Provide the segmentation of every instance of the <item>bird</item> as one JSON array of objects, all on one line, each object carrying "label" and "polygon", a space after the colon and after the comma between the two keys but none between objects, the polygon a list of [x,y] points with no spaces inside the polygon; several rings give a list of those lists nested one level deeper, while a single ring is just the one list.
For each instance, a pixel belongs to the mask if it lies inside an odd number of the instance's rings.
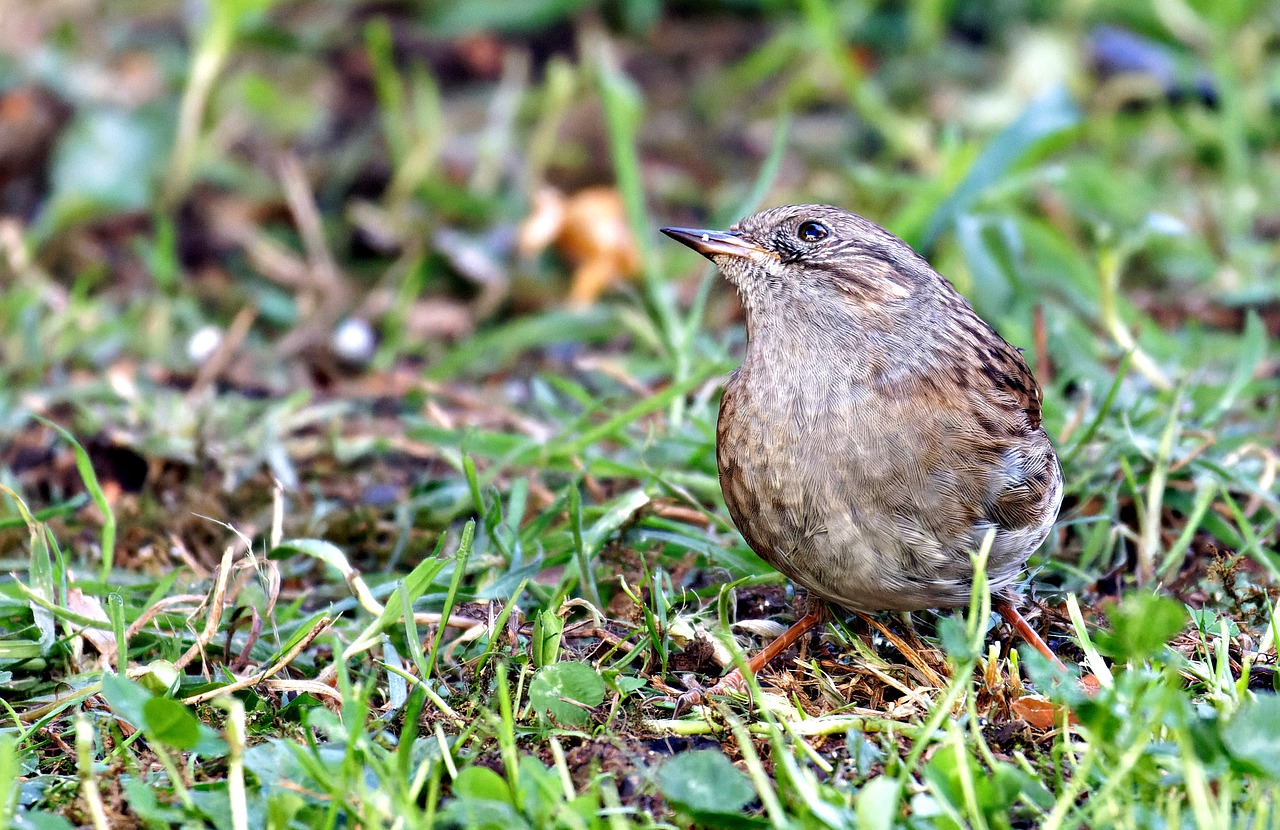
[{"label": "bird", "polygon": [[[723,497],[735,525],[757,556],[819,599],[780,637],[747,662],[753,675],[827,617],[829,603],[859,613],[955,608],[969,604],[974,577],[972,556],[990,535],[985,571],[994,609],[1034,648],[1064,671],[1063,665],[1018,610],[1021,597],[1016,587],[1028,559],[1049,535],[1060,509],[1064,483],[1059,460],[1042,420],[1042,391],[1021,352],[1003,339],[953,286],[907,243],[868,219],[832,205],[787,205],[758,212],[723,231],[665,226],[661,232],[710,259],[736,289],[744,309],[747,337],[744,358],[725,383],[717,424],[716,454]],[[708,691],[742,686],[742,674],[737,668]]]}]

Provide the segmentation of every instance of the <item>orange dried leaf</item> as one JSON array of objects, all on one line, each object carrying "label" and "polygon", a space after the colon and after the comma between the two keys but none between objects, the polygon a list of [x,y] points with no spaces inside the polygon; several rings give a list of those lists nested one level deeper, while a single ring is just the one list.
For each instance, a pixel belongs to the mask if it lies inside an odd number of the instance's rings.
[{"label": "orange dried leaf", "polygon": [[1062,707],[1054,705],[1041,695],[1025,695],[1012,701],[1011,708],[1014,714],[1035,728],[1043,730],[1051,729],[1056,725]]},{"label": "orange dried leaf", "polygon": [[517,235],[517,249],[521,256],[529,257],[540,253],[553,243],[563,228],[565,219],[565,198],[558,190],[545,186],[534,195],[530,212],[520,225]]},{"label": "orange dried leaf", "polygon": [[621,197],[614,189],[605,187],[591,187],[575,193],[566,201],[564,225],[556,242],[562,253],[573,259],[579,260],[606,257],[614,261],[623,272],[633,272],[638,268],[639,260],[637,250],[625,217],[625,210]]},{"label": "orange dried leaf", "polygon": [[518,247],[523,255],[533,255],[553,243],[559,253],[575,267],[568,299],[570,304],[578,307],[590,305],[609,287],[637,273],[640,265],[638,250],[626,220],[624,204],[615,189],[601,186],[587,188],[567,197],[552,188],[545,188],[535,196],[532,211],[519,228]]}]

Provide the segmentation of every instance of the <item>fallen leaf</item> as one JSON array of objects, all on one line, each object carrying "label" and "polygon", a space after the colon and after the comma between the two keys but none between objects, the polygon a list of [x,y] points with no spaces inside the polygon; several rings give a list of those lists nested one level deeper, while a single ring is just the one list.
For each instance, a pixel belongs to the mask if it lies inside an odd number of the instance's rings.
[{"label": "fallen leaf", "polygon": [[[97,597],[85,594],[80,588],[72,586],[67,593],[67,604],[68,610],[82,617],[106,623],[110,621]],[[86,627],[79,634],[109,663],[114,662],[117,650],[117,646],[114,633],[108,630]]]},{"label": "fallen leaf", "polygon": [[600,186],[583,189],[567,197],[553,188],[545,188],[534,197],[532,210],[519,229],[517,245],[521,255],[532,256],[551,245],[574,266],[567,302],[571,307],[580,308],[591,305],[606,289],[636,274],[640,265],[637,247],[626,221],[624,205],[617,191],[609,187]]},{"label": "fallen leaf", "polygon": [[1063,707],[1055,705],[1042,696],[1038,695],[1025,695],[1013,700],[1010,707],[1014,714],[1035,728],[1043,730],[1052,729],[1059,721],[1061,711]]}]

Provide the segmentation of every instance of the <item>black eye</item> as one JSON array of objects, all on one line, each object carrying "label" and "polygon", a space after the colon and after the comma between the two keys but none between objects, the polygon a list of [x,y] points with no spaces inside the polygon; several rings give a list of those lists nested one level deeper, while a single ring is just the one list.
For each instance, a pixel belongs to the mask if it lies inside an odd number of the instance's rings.
[{"label": "black eye", "polygon": [[808,243],[815,243],[821,241],[829,236],[829,229],[824,225],[815,221],[805,221],[798,226],[797,231],[797,237],[802,241]]}]

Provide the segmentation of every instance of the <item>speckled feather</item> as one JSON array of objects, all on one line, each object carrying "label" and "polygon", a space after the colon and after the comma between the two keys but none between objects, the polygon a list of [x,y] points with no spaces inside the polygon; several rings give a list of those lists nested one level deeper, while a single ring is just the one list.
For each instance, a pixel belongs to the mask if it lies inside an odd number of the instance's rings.
[{"label": "speckled feather", "polygon": [[[967,604],[972,580],[970,553],[995,529],[987,571],[992,591],[1007,590],[1051,528],[1061,502],[1062,482],[1057,457],[1041,424],[1041,391],[1021,354],[978,317],[966,300],[904,242],[863,218],[831,206],[803,205],[768,210],[742,221],[730,231],[750,247],[745,255],[710,255],[739,291],[747,314],[748,342],[745,360],[726,385],[716,440],[722,488],[733,519],[749,545],[766,561],[819,596],[854,610],[911,610]],[[820,222],[830,234],[816,244],[801,241],[796,228],[809,221]]]}]

